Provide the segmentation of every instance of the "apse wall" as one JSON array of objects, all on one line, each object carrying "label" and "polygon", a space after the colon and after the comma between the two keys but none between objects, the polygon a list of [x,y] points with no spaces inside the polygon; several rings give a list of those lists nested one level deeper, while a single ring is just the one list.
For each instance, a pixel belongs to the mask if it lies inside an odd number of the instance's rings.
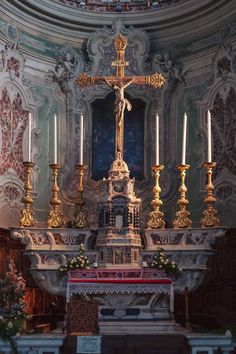
[{"label": "apse wall", "polygon": [[188,116],[187,161],[190,165],[186,180],[188,191],[189,206],[194,226],[199,226],[205,197],[205,171],[202,166],[207,157],[207,137],[206,110],[212,111],[213,159],[217,164],[214,175],[215,194],[217,198],[216,205],[222,225],[235,226],[236,144],[235,134],[236,120],[236,18],[234,1],[190,0],[187,8],[185,3],[173,5],[167,8],[130,13],[113,14],[109,13],[98,14],[93,12],[67,8],[53,2],[37,1],[14,1],[1,2],[0,29],[1,56],[0,61],[0,155],[1,159],[0,174],[0,215],[1,227],[18,226],[24,192],[25,174],[22,161],[27,159],[27,145],[28,135],[27,126],[28,112],[32,112],[32,159],[35,163],[32,178],[32,193],[38,226],[46,226],[52,185],[52,173],[48,165],[52,162],[52,117],[55,112],[58,118],[59,161],[62,165],[59,179],[63,210],[67,222],[72,219],[78,181],[75,168],[79,154],[79,116],[82,111],[84,115],[84,162],[88,167],[85,178],[85,198],[89,212],[90,227],[95,228],[97,224],[97,203],[103,196],[104,181],[92,179],[92,154],[93,104],[96,98],[102,100],[111,92],[108,87],[102,86],[83,91],[74,83],[79,74],[85,71],[93,75],[109,73],[111,61],[115,54],[112,42],[115,33],[120,31],[131,38],[127,58],[130,62],[129,72],[133,75],[145,75],[160,71],[167,79],[167,85],[161,90],[155,91],[142,87],[127,88],[127,93],[133,100],[142,100],[145,105],[143,128],[144,153],[143,178],[136,181],[136,194],[142,198],[142,227],[145,227],[147,215],[151,209],[153,181],[151,171],[155,156],[155,112],[160,114],[160,161],[165,167],[161,180],[163,207],[168,227],[172,226],[177,206],[179,178],[176,166],[181,163],[182,126],[184,111]]}]

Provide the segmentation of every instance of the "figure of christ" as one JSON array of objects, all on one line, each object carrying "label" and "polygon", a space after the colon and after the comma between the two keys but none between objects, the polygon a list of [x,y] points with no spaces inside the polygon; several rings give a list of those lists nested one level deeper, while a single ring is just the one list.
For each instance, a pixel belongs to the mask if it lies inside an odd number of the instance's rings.
[{"label": "figure of christ", "polygon": [[156,88],[160,88],[165,82],[165,78],[160,74],[156,73],[152,75],[146,76],[124,76],[124,68],[130,64],[124,60],[125,51],[128,43],[128,39],[120,34],[115,38],[114,42],[116,50],[116,60],[110,64],[116,68],[116,76],[106,76],[108,77],[100,76],[90,76],[85,73],[81,74],[76,80],[75,83],[82,87],[86,87],[92,85],[101,84],[105,83],[115,91],[116,99],[115,104],[116,126],[116,136],[115,159],[119,158],[123,158],[123,146],[124,124],[124,113],[126,108],[129,112],[132,107],[130,102],[124,97],[124,91],[126,87],[133,83],[136,84],[143,84],[150,85]]},{"label": "figure of christ", "polygon": [[124,96],[124,92],[125,88],[129,86],[132,82],[134,80],[131,80],[126,83],[117,81],[118,82],[110,82],[105,77],[104,80],[108,86],[112,88],[114,90],[116,98],[115,103],[115,107],[114,111],[116,118],[116,138],[115,157],[116,159],[119,155],[123,160],[123,151],[124,129],[124,114],[126,108],[129,112],[132,108],[132,106],[128,99],[127,100]]}]

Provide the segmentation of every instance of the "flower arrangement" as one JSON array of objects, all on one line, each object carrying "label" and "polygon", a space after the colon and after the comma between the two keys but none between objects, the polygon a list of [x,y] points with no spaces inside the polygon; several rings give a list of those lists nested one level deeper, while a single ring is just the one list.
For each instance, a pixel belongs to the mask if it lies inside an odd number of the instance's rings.
[{"label": "flower arrangement", "polygon": [[165,254],[163,249],[162,248],[158,248],[158,249],[152,260],[150,264],[150,267],[160,269],[158,270],[162,270],[168,275],[170,275],[177,276],[178,274],[181,270],[178,266],[174,261],[170,261]]},{"label": "flower arrangement", "polygon": [[25,292],[25,283],[26,283],[21,274],[17,272],[13,259],[9,258],[7,263],[7,267],[6,278],[0,281],[0,337],[4,342],[8,341],[10,344],[12,349],[12,353],[17,353],[16,343],[13,337],[22,333],[23,321],[31,318],[27,311],[25,303],[23,299]]},{"label": "flower arrangement", "polygon": [[82,244],[80,244],[79,255],[75,257],[69,261],[65,264],[60,267],[60,273],[63,274],[69,271],[69,270],[78,269],[88,269],[90,264],[88,259],[86,255],[85,254],[84,245]]}]

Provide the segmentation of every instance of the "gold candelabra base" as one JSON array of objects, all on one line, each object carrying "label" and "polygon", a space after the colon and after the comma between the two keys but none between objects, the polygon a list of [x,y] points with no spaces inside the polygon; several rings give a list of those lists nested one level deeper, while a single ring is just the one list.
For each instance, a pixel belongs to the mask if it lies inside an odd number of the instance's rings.
[{"label": "gold candelabra base", "polygon": [[84,171],[86,170],[87,166],[79,164],[76,167],[77,170],[79,175],[78,197],[78,198],[75,204],[74,218],[72,222],[72,227],[79,228],[84,228],[88,226],[87,217],[87,213],[84,207],[85,207],[85,202],[83,196],[83,181]]},{"label": "gold candelabra base", "polygon": [[163,203],[162,202],[160,198],[161,189],[159,185],[160,172],[163,170],[164,166],[162,165],[157,165],[152,167],[153,172],[154,174],[155,182],[154,186],[153,191],[154,196],[152,201],[151,204],[154,210],[149,214],[147,224],[147,228],[152,229],[158,229],[163,228],[165,227],[164,214],[160,209]]},{"label": "gold candelabra base", "polygon": [[205,204],[206,204],[206,208],[203,212],[203,216],[201,220],[201,223],[202,227],[214,227],[219,225],[219,220],[217,211],[213,206],[216,201],[216,199],[213,194],[214,186],[212,182],[212,177],[213,169],[215,168],[216,164],[215,162],[208,162],[204,164],[204,166],[207,171],[206,176],[207,174],[207,179],[206,190],[207,194],[204,200]]},{"label": "gold candelabra base", "polygon": [[180,198],[179,198],[177,203],[178,203],[180,210],[176,212],[175,220],[173,222],[174,228],[188,228],[192,226],[192,222],[189,217],[190,213],[187,209],[187,204],[188,206],[189,202],[186,196],[187,194],[187,188],[185,184],[186,171],[188,170],[190,166],[185,164],[183,166],[183,164],[178,166],[178,170],[180,171],[181,183],[179,190],[180,194]]},{"label": "gold candelabra base", "polygon": [[34,212],[31,208],[32,202],[33,204],[33,200],[31,197],[31,192],[32,188],[30,179],[32,172],[32,170],[35,164],[32,162],[23,162],[26,172],[25,192],[25,196],[22,198],[22,202],[26,205],[25,206],[21,211],[20,226],[23,227],[31,227],[35,226],[37,222],[35,218],[34,217],[35,213]]},{"label": "gold candelabra base", "polygon": [[63,214],[61,210],[61,201],[59,193],[58,180],[58,173],[60,168],[60,164],[51,164],[50,167],[52,169],[53,173],[53,181],[52,194],[52,198],[50,202],[52,209],[49,213],[48,219],[47,223],[48,227],[54,228],[58,228],[63,226],[64,224],[64,218]]}]

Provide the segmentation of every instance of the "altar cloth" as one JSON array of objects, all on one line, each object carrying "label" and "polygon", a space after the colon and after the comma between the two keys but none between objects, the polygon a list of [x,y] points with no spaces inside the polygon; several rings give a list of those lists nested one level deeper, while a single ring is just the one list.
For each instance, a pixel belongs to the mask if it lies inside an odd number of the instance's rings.
[{"label": "altar cloth", "polygon": [[165,273],[154,269],[90,269],[85,270],[73,270],[69,272],[69,276],[67,284],[67,302],[69,302],[72,296],[78,294],[78,295],[107,294],[154,294],[161,293],[169,295],[171,299],[173,295],[173,283],[172,279],[168,278]]}]

